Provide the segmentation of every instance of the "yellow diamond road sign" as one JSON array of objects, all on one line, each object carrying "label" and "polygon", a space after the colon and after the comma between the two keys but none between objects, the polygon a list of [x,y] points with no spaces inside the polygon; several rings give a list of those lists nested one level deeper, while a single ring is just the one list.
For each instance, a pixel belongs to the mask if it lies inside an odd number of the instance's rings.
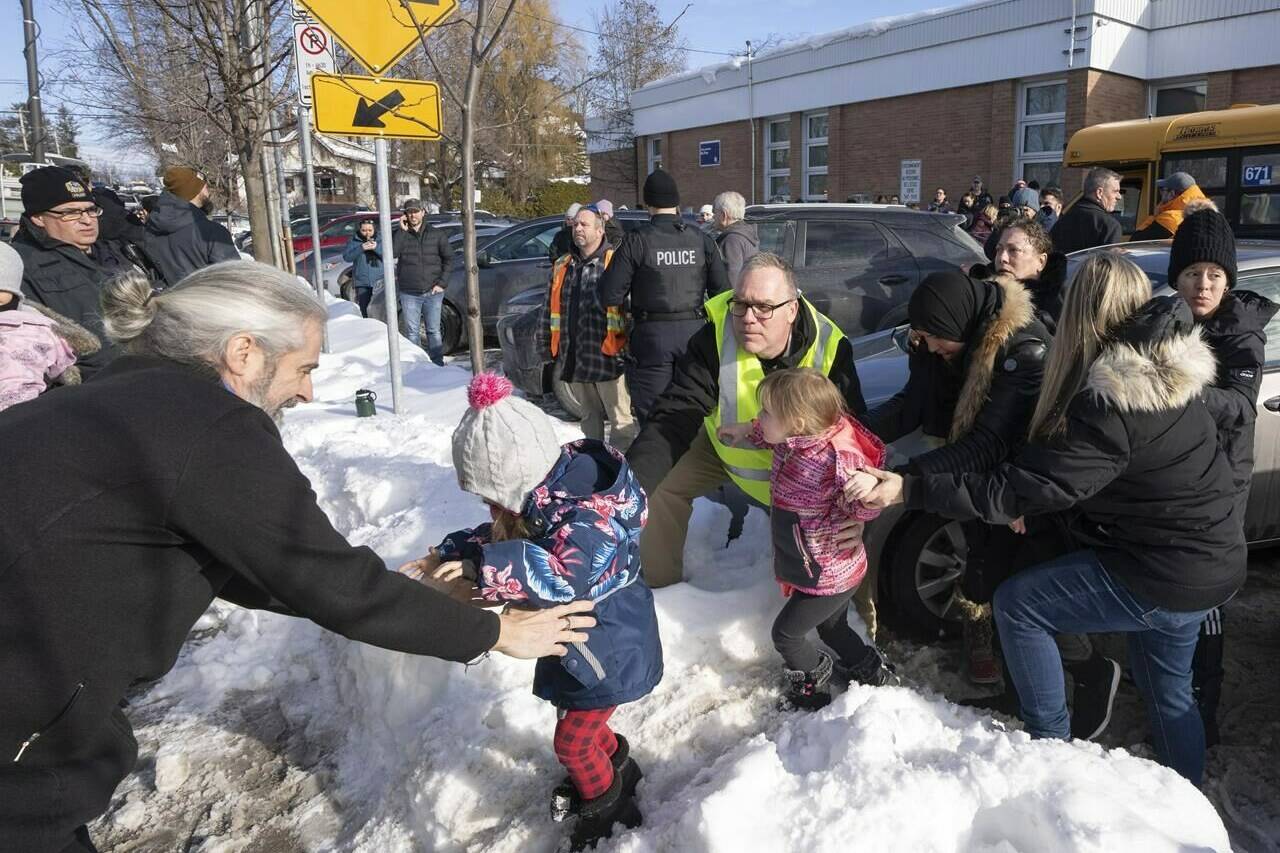
[{"label": "yellow diamond road sign", "polygon": [[312,74],[315,126],[319,133],[339,135],[416,139],[438,139],[441,135],[439,88],[436,83],[412,80],[382,79],[363,76]]},{"label": "yellow diamond road sign", "polygon": [[380,73],[394,64],[420,42],[419,26],[423,32],[439,24],[456,9],[459,0],[299,0],[315,18],[328,28],[352,55],[374,74]]}]

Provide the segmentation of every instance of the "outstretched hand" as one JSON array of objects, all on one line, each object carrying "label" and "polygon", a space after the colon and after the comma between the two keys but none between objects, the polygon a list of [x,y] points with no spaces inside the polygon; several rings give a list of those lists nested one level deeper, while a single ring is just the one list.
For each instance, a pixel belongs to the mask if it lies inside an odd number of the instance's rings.
[{"label": "outstretched hand", "polygon": [[1025,521],[1025,517],[1020,516],[1009,523],[1009,528],[1014,532],[1021,535],[1025,535],[1027,531]]},{"label": "outstretched hand", "polygon": [[509,609],[500,615],[500,635],[492,650],[520,659],[531,659],[549,656],[563,656],[566,652],[566,644],[586,641],[588,637],[584,630],[595,626],[596,618],[589,613],[595,606],[594,601],[580,600],[556,607],[539,610]]},{"label": "outstretched hand", "polygon": [[869,508],[882,509],[902,502],[903,478],[898,474],[866,466],[860,473],[868,475],[877,482],[868,489],[866,479],[859,477],[851,478],[845,487],[847,499],[859,501]]},{"label": "outstretched hand", "polygon": [[420,582],[433,575],[442,563],[438,552],[433,548],[425,557],[406,563],[398,568],[397,572]]}]

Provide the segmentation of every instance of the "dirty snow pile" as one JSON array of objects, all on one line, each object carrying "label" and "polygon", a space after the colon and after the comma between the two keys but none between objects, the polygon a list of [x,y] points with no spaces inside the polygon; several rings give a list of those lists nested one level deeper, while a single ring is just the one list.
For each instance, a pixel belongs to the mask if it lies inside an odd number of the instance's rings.
[{"label": "dirty snow pile", "polygon": [[[743,537],[724,547],[730,513],[716,504],[699,502],[687,551],[690,582],[657,592],[667,676],[654,695],[618,710],[612,725],[629,738],[646,775],[638,790],[646,824],[602,846],[623,851],[711,850],[1112,851],[1229,850],[1227,832],[1208,800],[1173,773],[1142,758],[1092,745],[1037,742],[924,689],[853,687],[816,715],[782,714],[777,709],[779,661],[769,642],[769,627],[781,600],[770,575],[767,526],[754,510]],[[94,835],[124,850],[177,812],[191,817],[171,848],[218,852],[282,849],[365,851],[552,851],[564,842],[568,828],[547,818],[548,792],[563,776],[550,747],[556,711],[530,694],[533,664],[495,656],[469,668],[358,645],[299,620],[218,604],[205,616],[173,672],[132,703],[144,749],[139,772],[128,779]],[[406,415],[394,416],[385,379],[385,329],[337,303],[329,329],[332,348],[317,372],[317,401],[287,413],[284,437],[334,522],[353,542],[372,546],[393,567],[426,551],[442,534],[485,517],[481,502],[458,491],[450,463],[449,434],[465,408],[465,370],[434,367],[405,343]],[[357,420],[351,402],[358,387],[378,391],[379,416]],[[288,791],[288,806],[251,807],[245,790]],[[910,682],[923,678],[910,659],[901,667]]]}]

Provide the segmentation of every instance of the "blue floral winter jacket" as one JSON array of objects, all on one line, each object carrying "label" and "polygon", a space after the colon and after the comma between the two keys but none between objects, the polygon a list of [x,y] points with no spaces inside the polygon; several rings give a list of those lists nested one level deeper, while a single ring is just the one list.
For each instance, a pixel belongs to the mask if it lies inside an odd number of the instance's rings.
[{"label": "blue floral winter jacket", "polygon": [[531,531],[531,539],[491,542],[489,524],[448,535],[438,548],[442,560],[469,560],[477,566],[478,584],[484,598],[543,608],[583,599],[595,601],[596,626],[587,630],[589,640],[571,645],[566,656],[540,658],[535,669],[534,694],[562,708],[582,711],[627,703],[648,694],[660,682],[664,668],[652,593],[641,577],[639,536],[647,518],[646,497],[621,453],[598,441],[585,439],[566,445],[550,474],[528,497],[522,514]]}]

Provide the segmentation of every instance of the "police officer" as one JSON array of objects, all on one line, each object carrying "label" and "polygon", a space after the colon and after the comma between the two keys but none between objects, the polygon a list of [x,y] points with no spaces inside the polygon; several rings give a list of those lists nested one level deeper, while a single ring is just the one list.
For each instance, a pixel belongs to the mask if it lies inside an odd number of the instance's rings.
[{"label": "police officer", "polygon": [[690,336],[706,323],[704,303],[708,298],[729,289],[728,273],[711,237],[679,217],[679,191],[674,179],[660,168],[648,176],[642,191],[652,221],[627,234],[600,283],[600,299],[604,306],[623,306],[629,293],[634,324],[629,340],[631,358],[627,376],[634,411],[642,426],[654,403],[670,382],[675,361],[684,353]]}]

